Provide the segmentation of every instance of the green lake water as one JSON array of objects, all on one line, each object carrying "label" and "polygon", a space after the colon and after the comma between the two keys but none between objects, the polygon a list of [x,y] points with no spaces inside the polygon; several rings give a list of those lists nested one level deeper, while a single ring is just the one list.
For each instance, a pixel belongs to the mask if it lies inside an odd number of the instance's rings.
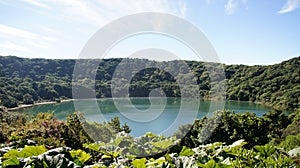
[{"label": "green lake water", "polygon": [[172,135],[177,130],[180,125],[191,123],[197,118],[201,118],[207,115],[211,115],[211,112],[218,110],[226,109],[234,111],[237,113],[252,112],[260,116],[272,109],[259,104],[246,102],[226,101],[210,101],[190,99],[172,98],[137,98],[127,99],[123,98],[113,99],[106,98],[108,99],[86,100],[76,100],[68,102],[55,104],[40,105],[19,110],[22,112],[30,115],[34,115],[39,112],[44,112],[53,111],[59,119],[65,119],[65,117],[75,111],[79,111],[84,113],[84,117],[89,121],[103,122],[108,121],[113,117],[118,116],[123,124],[126,122],[132,130],[131,135],[135,136],[139,136],[143,135],[147,132],[151,132],[164,135]]}]

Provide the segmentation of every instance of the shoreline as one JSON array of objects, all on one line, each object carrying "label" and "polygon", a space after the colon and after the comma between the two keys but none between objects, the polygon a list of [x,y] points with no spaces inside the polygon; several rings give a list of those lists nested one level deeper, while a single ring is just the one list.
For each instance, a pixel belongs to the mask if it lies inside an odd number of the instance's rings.
[{"label": "shoreline", "polygon": [[20,110],[26,108],[28,108],[41,105],[54,104],[69,102],[75,100],[73,99],[65,99],[63,100],[59,101],[61,102],[51,101],[47,101],[37,102],[33,104],[21,104],[17,107],[11,108],[7,108],[8,113],[10,111],[15,111]]},{"label": "shoreline", "polygon": [[[77,99],[64,99],[59,102],[53,101],[45,101],[37,102],[33,104],[21,104],[17,107],[11,108],[6,108],[7,110],[5,111],[15,111],[36,106],[43,105],[52,104],[56,104],[68,102],[76,100],[79,100]],[[251,103],[264,106],[270,108],[274,108],[270,105],[268,105],[264,103],[260,102],[246,101],[230,100],[226,100],[224,101],[235,102],[242,102]],[[212,100],[208,99],[207,99],[198,99],[200,100],[217,101],[213,99]],[[144,97],[135,97],[138,98],[146,98]],[[91,100],[89,99],[81,99],[84,100]],[[111,97],[109,98],[105,98],[108,99],[112,99]],[[119,97],[117,98],[121,98],[123,97]],[[102,99],[104,98],[100,98],[98,99]]]}]

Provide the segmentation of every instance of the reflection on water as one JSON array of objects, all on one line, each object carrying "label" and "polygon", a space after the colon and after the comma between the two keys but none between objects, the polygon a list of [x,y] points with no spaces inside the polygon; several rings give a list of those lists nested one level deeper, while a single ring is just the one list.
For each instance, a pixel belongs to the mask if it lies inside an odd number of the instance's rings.
[{"label": "reflection on water", "polygon": [[[29,108],[23,109],[20,111],[30,115],[33,115],[39,112],[44,112],[53,111],[59,119],[65,119],[66,116],[76,111],[80,111],[84,113],[85,118],[89,121],[103,122],[108,121],[116,116],[120,118],[122,124],[127,123],[132,129],[132,136],[139,136],[148,132],[152,132],[158,134],[170,135],[177,130],[178,126],[183,124],[192,123],[195,118],[201,118],[210,112],[212,105],[218,104],[218,101],[210,101],[190,99],[170,98],[131,98],[130,100],[122,98],[116,99],[108,99],[88,100],[76,100],[64,103],[41,105]],[[242,113],[247,111],[255,113],[260,116],[271,109],[262,105],[246,102],[226,101],[224,109],[232,110],[238,113]],[[75,101],[77,109],[75,111],[74,103]]]}]

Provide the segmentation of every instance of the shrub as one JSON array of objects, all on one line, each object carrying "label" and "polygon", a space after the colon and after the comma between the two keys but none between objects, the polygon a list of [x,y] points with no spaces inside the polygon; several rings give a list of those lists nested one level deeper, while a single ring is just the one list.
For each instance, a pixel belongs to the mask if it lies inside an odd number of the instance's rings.
[{"label": "shrub", "polygon": [[300,134],[296,135],[289,135],[281,142],[280,143],[278,146],[281,147],[287,151],[291,150],[295,148],[300,147]]},{"label": "shrub", "polygon": [[[203,118],[195,121],[191,128],[181,142],[182,145],[191,147],[195,147],[201,144],[205,144],[215,142],[224,142],[228,144],[232,143],[237,140],[243,139],[249,143],[245,147],[250,148],[256,145],[263,145],[269,142],[272,138],[276,137],[280,137],[284,129],[290,122],[287,116],[278,111],[266,113],[262,118],[257,116],[253,113],[249,113],[235,114],[234,112],[226,111],[219,111],[215,112],[213,116],[209,118]],[[182,130],[185,127],[181,127]]]}]

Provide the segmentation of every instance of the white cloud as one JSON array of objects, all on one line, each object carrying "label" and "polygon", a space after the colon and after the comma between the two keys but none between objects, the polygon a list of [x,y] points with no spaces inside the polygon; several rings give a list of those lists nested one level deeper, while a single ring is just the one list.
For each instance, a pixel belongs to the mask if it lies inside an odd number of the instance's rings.
[{"label": "white cloud", "polygon": [[1,51],[2,50],[8,50],[23,51],[27,52],[29,51],[26,47],[19,45],[16,44],[9,41],[3,44],[0,44]]},{"label": "white cloud", "polygon": [[27,53],[38,48],[48,48],[49,45],[54,42],[57,41],[56,38],[44,36],[24,30],[9,26],[1,24],[0,25],[0,54],[3,54],[2,55],[6,53],[13,54],[19,54],[23,52],[27,52]]},{"label": "white cloud", "polygon": [[41,40],[28,40],[23,42],[27,45],[28,45],[32,46],[36,48],[44,48],[42,49],[46,48],[49,48],[50,44],[56,41],[56,40],[51,41],[49,42]]},{"label": "white cloud", "polygon": [[228,0],[227,4],[223,7],[225,7],[225,10],[226,14],[230,15],[234,13],[237,7],[237,1],[233,0]]},{"label": "white cloud", "polygon": [[48,27],[44,25],[39,24],[35,24],[34,27],[37,28],[43,32],[47,33],[48,35],[49,33],[57,35],[61,35],[61,32],[56,29]]},{"label": "white cloud", "polygon": [[24,30],[9,26],[1,24],[0,25],[0,37],[2,37],[4,39],[8,39],[8,40],[12,38],[20,38],[28,40],[44,40],[49,42],[53,42],[57,40],[56,39],[52,37],[48,37],[41,35],[37,34]]},{"label": "white cloud", "polygon": [[2,36],[2,38],[9,37],[7,38],[12,37],[18,37],[22,38],[33,39],[37,38],[37,35],[33,33],[23,30],[12,27],[6,25],[0,24],[0,36]]},{"label": "white cloud", "polygon": [[[108,23],[110,21],[118,18],[124,16],[136,13],[143,12],[158,12],[169,13],[184,17],[187,9],[186,4],[183,0],[126,0],[95,0],[91,1],[73,0],[46,0],[38,2],[34,0],[22,0],[29,5],[39,6],[43,6],[52,9],[47,12],[52,16],[54,12],[58,16],[57,19],[62,19],[65,21],[78,25],[82,24],[86,24],[98,27]],[[40,8],[35,10],[41,10]]]},{"label": "white cloud", "polygon": [[[21,0],[8,3],[2,3],[0,0],[0,4],[6,5],[19,9],[34,13],[41,18],[45,19],[48,22],[34,20],[34,17],[28,19],[28,24],[24,25],[19,25],[16,21],[17,27],[13,27],[6,25],[0,23],[0,43],[2,46],[6,46],[6,52],[12,51],[12,53],[22,54],[21,49],[28,48],[30,52],[34,53],[43,52],[47,54],[48,50],[52,55],[55,49],[64,47],[64,50],[67,54],[72,55],[76,54],[73,49],[75,45],[79,47],[98,29],[113,20],[123,16],[143,12],[157,12],[173,14],[183,18],[188,11],[185,0],[125,0],[91,0],[87,1],[81,0]],[[15,45],[5,43],[9,41],[13,41]],[[16,53],[14,49],[20,49],[19,53]],[[74,40],[71,42],[66,42],[66,40],[70,40]],[[47,50],[43,50],[46,46]],[[68,45],[73,43],[74,45]],[[34,54],[29,55],[33,56]]]},{"label": "white cloud", "polygon": [[287,1],[282,7],[280,11],[277,12],[281,14],[282,14],[290,12],[295,10],[300,7],[300,0],[287,0]]},{"label": "white cloud", "polygon": [[50,7],[44,3],[36,1],[37,0],[21,0],[24,2],[35,6],[44,8],[49,9],[50,9]]}]

